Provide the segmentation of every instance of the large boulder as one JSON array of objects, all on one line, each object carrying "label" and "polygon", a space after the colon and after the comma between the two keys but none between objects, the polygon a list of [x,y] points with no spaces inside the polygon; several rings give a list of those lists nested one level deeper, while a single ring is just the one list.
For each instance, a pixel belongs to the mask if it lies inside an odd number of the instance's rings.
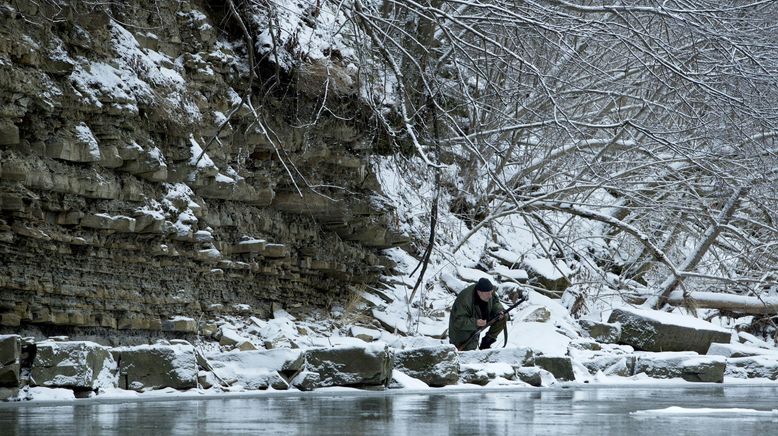
[{"label": "large boulder", "polygon": [[610,323],[621,323],[622,328],[620,342],[630,345],[639,350],[659,352],[666,351],[694,351],[700,354],[705,354],[712,343],[730,343],[731,332],[727,330],[702,320],[680,315],[651,310],[631,308],[621,308],[613,310],[609,319]]},{"label": "large boulder", "polygon": [[701,356],[693,352],[666,352],[662,353],[638,353],[634,373],[643,373],[653,378],[680,378],[692,382],[711,382],[722,383],[726,366],[726,359],[722,356]]},{"label": "large boulder", "polygon": [[392,356],[386,345],[370,344],[364,347],[313,348],[305,351],[305,361],[302,372],[292,380],[292,384],[304,391],[315,388],[334,386],[350,386],[354,387],[371,386],[386,386],[391,380],[393,367]]},{"label": "large boulder", "polygon": [[179,389],[187,389],[196,387],[198,371],[194,347],[189,344],[156,344],[128,347],[119,347],[112,349],[112,353],[119,366],[119,387],[138,391],[168,387]]},{"label": "large boulder", "polygon": [[459,361],[456,347],[452,345],[442,345],[399,350],[394,351],[394,367],[411,377],[418,379],[433,387],[439,387],[456,384],[459,379]]},{"label": "large boulder", "polygon": [[207,358],[214,372],[222,380],[232,385],[237,383],[247,389],[267,389],[268,387],[279,390],[288,389],[288,383],[282,375],[292,376],[303,368],[304,356],[301,349],[272,349],[240,352],[236,351],[225,353],[216,353]]},{"label": "large boulder", "polygon": [[556,379],[564,381],[571,381],[575,380],[575,376],[571,358],[566,356],[536,356],[534,360],[536,366],[545,370],[552,374]]},{"label": "large boulder", "polygon": [[54,388],[67,388],[79,390],[91,390],[116,386],[116,363],[109,349],[96,343],[87,341],[68,341],[64,342],[42,342],[37,344],[37,349],[31,372],[31,382],[35,385]]},{"label": "large boulder", "polygon": [[19,335],[0,335],[0,386],[7,387],[15,387],[19,385],[20,379],[19,375],[20,371],[21,343],[21,339]]},{"label": "large boulder", "polygon": [[773,380],[778,380],[778,357],[771,355],[763,355],[759,356],[754,356],[731,358],[726,359],[726,366],[725,375],[736,378],[761,378]]}]

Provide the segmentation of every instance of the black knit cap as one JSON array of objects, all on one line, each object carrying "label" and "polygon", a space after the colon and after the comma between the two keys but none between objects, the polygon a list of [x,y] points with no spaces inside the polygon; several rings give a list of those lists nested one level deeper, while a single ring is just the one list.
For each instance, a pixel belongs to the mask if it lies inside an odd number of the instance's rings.
[{"label": "black knit cap", "polygon": [[493,284],[487,279],[485,278],[480,278],[475,287],[477,291],[485,292],[489,292],[493,290],[494,288]]}]

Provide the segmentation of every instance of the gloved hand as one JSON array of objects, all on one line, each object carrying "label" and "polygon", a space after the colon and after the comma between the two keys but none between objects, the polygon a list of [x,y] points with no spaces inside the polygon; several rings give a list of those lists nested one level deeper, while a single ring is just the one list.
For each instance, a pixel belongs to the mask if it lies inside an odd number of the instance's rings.
[{"label": "gloved hand", "polygon": [[486,336],[482,338],[479,348],[480,350],[489,349],[493,343],[494,344],[497,340],[488,336]]}]

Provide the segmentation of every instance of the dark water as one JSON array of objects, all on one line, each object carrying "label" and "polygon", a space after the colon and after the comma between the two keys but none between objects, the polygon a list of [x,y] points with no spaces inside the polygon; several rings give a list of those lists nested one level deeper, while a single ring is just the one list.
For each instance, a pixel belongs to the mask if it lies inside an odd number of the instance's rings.
[{"label": "dark water", "polygon": [[604,387],[508,391],[434,391],[428,395],[383,393],[276,396],[112,403],[86,402],[63,405],[0,405],[0,435],[182,435],[203,434],[340,435],[344,434],[432,436],[443,435],[626,435],[637,434],[659,436],[684,435],[778,435],[778,415],[755,415],[724,413],[699,416],[651,415],[629,415],[634,411],[665,408],[670,406],[719,408],[778,409],[778,387],[705,385],[690,387]]}]

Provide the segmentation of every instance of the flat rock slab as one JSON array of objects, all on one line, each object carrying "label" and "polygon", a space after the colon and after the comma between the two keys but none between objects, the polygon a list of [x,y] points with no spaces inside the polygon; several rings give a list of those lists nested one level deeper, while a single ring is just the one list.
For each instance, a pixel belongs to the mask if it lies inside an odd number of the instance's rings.
[{"label": "flat rock slab", "polygon": [[5,387],[15,387],[19,385],[20,379],[21,336],[17,335],[0,335],[0,386]]},{"label": "flat rock slab", "polygon": [[702,320],[692,318],[685,316],[657,311],[631,308],[614,309],[609,319],[610,323],[620,323],[622,327],[620,343],[631,345],[636,349],[641,350],[658,352],[667,351],[694,351],[700,354],[705,354],[712,343],[730,343],[731,332],[727,330]]},{"label": "flat rock slab", "polygon": [[157,344],[129,347],[120,347],[112,349],[111,351],[119,366],[119,387],[138,391],[171,387],[177,389],[187,389],[196,387],[198,372],[194,347],[188,344],[174,344],[170,345]]},{"label": "flat rock slab", "polygon": [[66,388],[84,390],[92,390],[103,387],[116,387],[116,364],[109,349],[96,343],[87,341],[69,341],[67,342],[42,342],[37,344],[37,351],[32,366],[31,375],[34,385],[55,388]]},{"label": "flat rock slab", "polygon": [[302,372],[292,380],[292,384],[304,391],[320,387],[339,386],[349,386],[353,387],[370,386],[387,386],[392,378],[393,360],[388,348],[384,345],[368,344],[364,347],[313,348],[305,351],[305,361]]},{"label": "flat rock slab", "polygon": [[439,387],[456,384],[459,380],[459,361],[456,347],[452,345],[423,347],[394,351],[394,366],[407,375],[420,380],[433,387]]},{"label": "flat rock slab", "polygon": [[773,380],[778,380],[778,356],[765,355],[755,356],[732,358],[726,359],[726,375],[738,378],[763,378]]},{"label": "flat rock slab", "polygon": [[459,363],[464,364],[491,363],[507,363],[516,366],[530,366],[534,364],[534,353],[532,349],[528,348],[498,348],[494,349],[466,351],[459,353]]},{"label": "flat rock slab", "polygon": [[637,360],[635,364],[635,374],[644,373],[650,377],[663,379],[670,378],[680,378],[692,382],[714,382],[719,383],[723,382],[724,373],[727,365],[726,359],[722,356],[701,356],[692,352],[668,352],[664,353],[637,353]]},{"label": "flat rock slab", "polygon": [[740,344],[733,344],[713,343],[708,350],[707,355],[718,355],[735,358],[744,357],[761,356],[759,355],[771,356],[775,359],[778,359],[778,350],[761,348]]}]

